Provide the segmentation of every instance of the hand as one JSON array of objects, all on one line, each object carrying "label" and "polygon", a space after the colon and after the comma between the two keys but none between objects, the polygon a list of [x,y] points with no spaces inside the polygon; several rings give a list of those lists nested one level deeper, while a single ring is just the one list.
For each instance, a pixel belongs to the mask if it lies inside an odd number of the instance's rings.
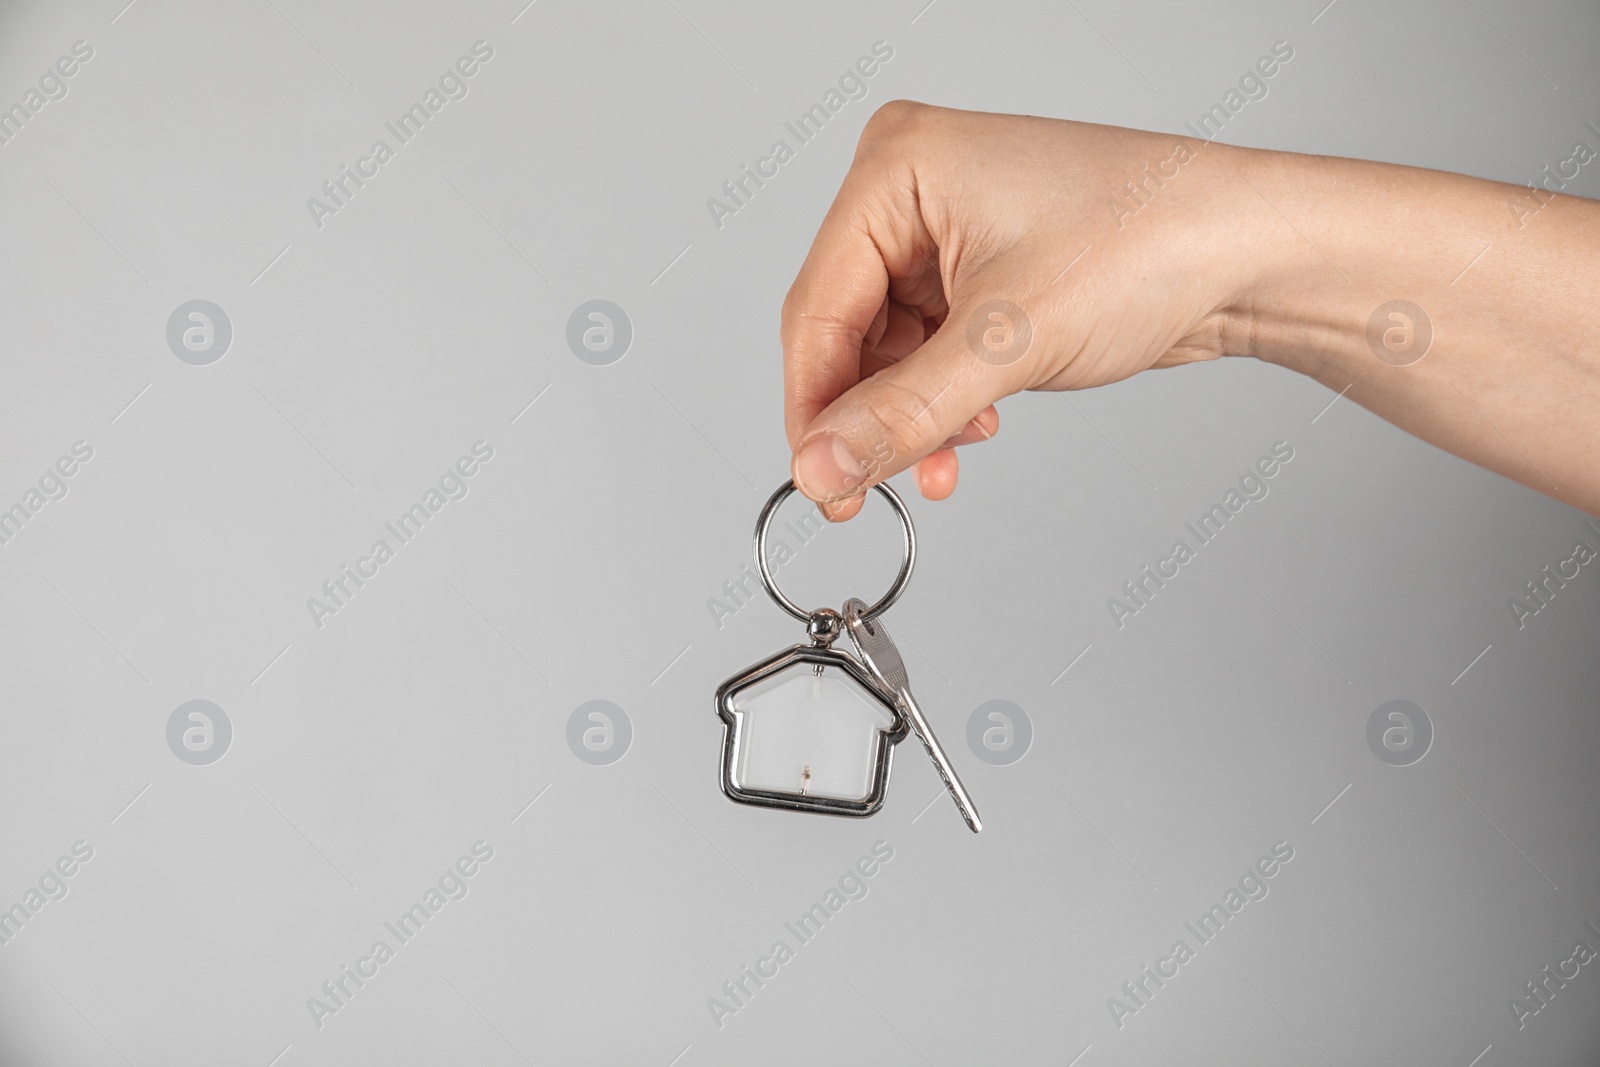
[{"label": "hand", "polygon": [[[878,110],[864,130],[855,159],[783,306],[787,427],[797,485],[835,521],[852,518],[870,486],[910,467],[923,496],[941,500],[956,488],[956,448],[986,440],[999,430],[996,400],[1023,389],[1076,389],[1111,383],[1140,372],[1232,355],[1254,355],[1302,371],[1436,445],[1594,512],[1600,505],[1600,358],[1586,317],[1600,304],[1600,205],[1578,198],[1409,167],[1230,147],[1203,140],[1042,118],[971,113],[897,101]],[[1368,327],[1380,307],[1401,297],[1431,315],[1431,350],[1409,364],[1374,349]]]},{"label": "hand", "polygon": [[[956,447],[986,440],[999,429],[993,401],[1022,389],[1079,389],[1117,381],[1146,369],[1214,358],[1224,353],[1231,306],[1249,281],[1248,228],[1238,223],[1258,211],[1253,194],[1226,166],[1197,167],[1200,155],[1241,155],[1240,150],[1182,138],[1049,119],[970,113],[895,101],[876,112],[863,134],[856,158],[783,307],[787,422],[797,484],[835,520],[855,515],[865,488],[915,464],[918,488],[932,500],[950,495],[957,479]],[[1118,185],[1164,163],[1166,169],[1193,167],[1161,189],[1163,224],[1133,227],[1111,209]]]}]

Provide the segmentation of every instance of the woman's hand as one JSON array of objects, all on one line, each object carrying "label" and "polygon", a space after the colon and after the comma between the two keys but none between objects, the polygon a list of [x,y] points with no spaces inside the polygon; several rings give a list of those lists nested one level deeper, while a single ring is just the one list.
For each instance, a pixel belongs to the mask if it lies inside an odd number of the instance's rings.
[{"label": "woman's hand", "polygon": [[[854,515],[864,488],[915,464],[917,485],[928,498],[944,498],[955,488],[957,446],[987,440],[999,427],[993,401],[1022,389],[1082,388],[1116,381],[1150,368],[1222,356],[1230,309],[1248,283],[1251,192],[1231,167],[1201,156],[1245,153],[1197,141],[1066,121],[961,112],[896,101],[877,111],[865,130],[854,162],[784,306],[787,418],[797,483],[835,519]],[[1161,225],[1136,226],[1112,209],[1121,182],[1142,178]]]},{"label": "woman's hand", "polygon": [[[1119,381],[1142,371],[1231,355],[1258,355],[1303,371],[1439,445],[1593,511],[1600,504],[1600,363],[1586,321],[1600,305],[1600,211],[1593,202],[1545,194],[1537,219],[1513,210],[1521,187],[1384,164],[1234,148],[1203,140],[1042,118],[971,113],[896,101],[877,111],[864,130],[855,159],[783,307],[787,427],[797,486],[835,521],[854,516],[869,486],[910,467],[924,496],[942,500],[956,487],[956,447],[986,440],[999,430],[995,400],[1023,389],[1077,389]],[[1432,350],[1421,363],[1389,358],[1370,341],[1369,326],[1382,305],[1399,297],[1425,309]]]}]

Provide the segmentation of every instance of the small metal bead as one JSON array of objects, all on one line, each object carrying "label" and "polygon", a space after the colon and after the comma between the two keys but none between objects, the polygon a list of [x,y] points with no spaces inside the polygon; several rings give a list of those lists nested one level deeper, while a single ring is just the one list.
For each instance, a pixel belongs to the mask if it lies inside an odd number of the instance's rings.
[{"label": "small metal bead", "polygon": [[813,612],[809,618],[807,626],[808,635],[815,644],[823,646],[831,645],[842,631],[843,618],[836,610],[829,608],[822,608]]}]

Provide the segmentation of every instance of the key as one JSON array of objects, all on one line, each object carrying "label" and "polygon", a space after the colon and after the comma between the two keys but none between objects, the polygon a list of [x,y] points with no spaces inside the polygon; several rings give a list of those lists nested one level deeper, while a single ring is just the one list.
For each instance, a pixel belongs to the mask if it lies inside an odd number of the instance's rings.
[{"label": "key", "polygon": [[955,802],[965,822],[973,832],[980,832],[982,827],[977,811],[927,720],[910,692],[908,678],[903,661],[881,620],[866,620],[861,616],[868,606],[858,598],[851,598],[843,605],[846,628],[860,659],[906,717],[931,759],[943,783]]}]

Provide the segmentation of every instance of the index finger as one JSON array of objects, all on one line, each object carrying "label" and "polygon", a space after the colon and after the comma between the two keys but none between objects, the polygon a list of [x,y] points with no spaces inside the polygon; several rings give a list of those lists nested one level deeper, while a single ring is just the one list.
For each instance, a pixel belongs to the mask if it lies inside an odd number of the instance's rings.
[{"label": "index finger", "polygon": [[861,356],[886,298],[918,310],[925,319],[940,319],[946,309],[937,244],[921,217],[915,179],[904,160],[883,161],[881,152],[868,160],[862,152],[847,175],[784,302],[781,331],[785,370],[785,425],[791,449],[798,444],[807,426],[819,413],[861,379]]},{"label": "index finger", "polygon": [[791,450],[797,445],[807,425],[831,402],[859,380],[862,345],[889,289],[888,267],[862,221],[860,195],[847,182],[831,206],[783,303],[780,336],[784,354],[785,427]]}]

